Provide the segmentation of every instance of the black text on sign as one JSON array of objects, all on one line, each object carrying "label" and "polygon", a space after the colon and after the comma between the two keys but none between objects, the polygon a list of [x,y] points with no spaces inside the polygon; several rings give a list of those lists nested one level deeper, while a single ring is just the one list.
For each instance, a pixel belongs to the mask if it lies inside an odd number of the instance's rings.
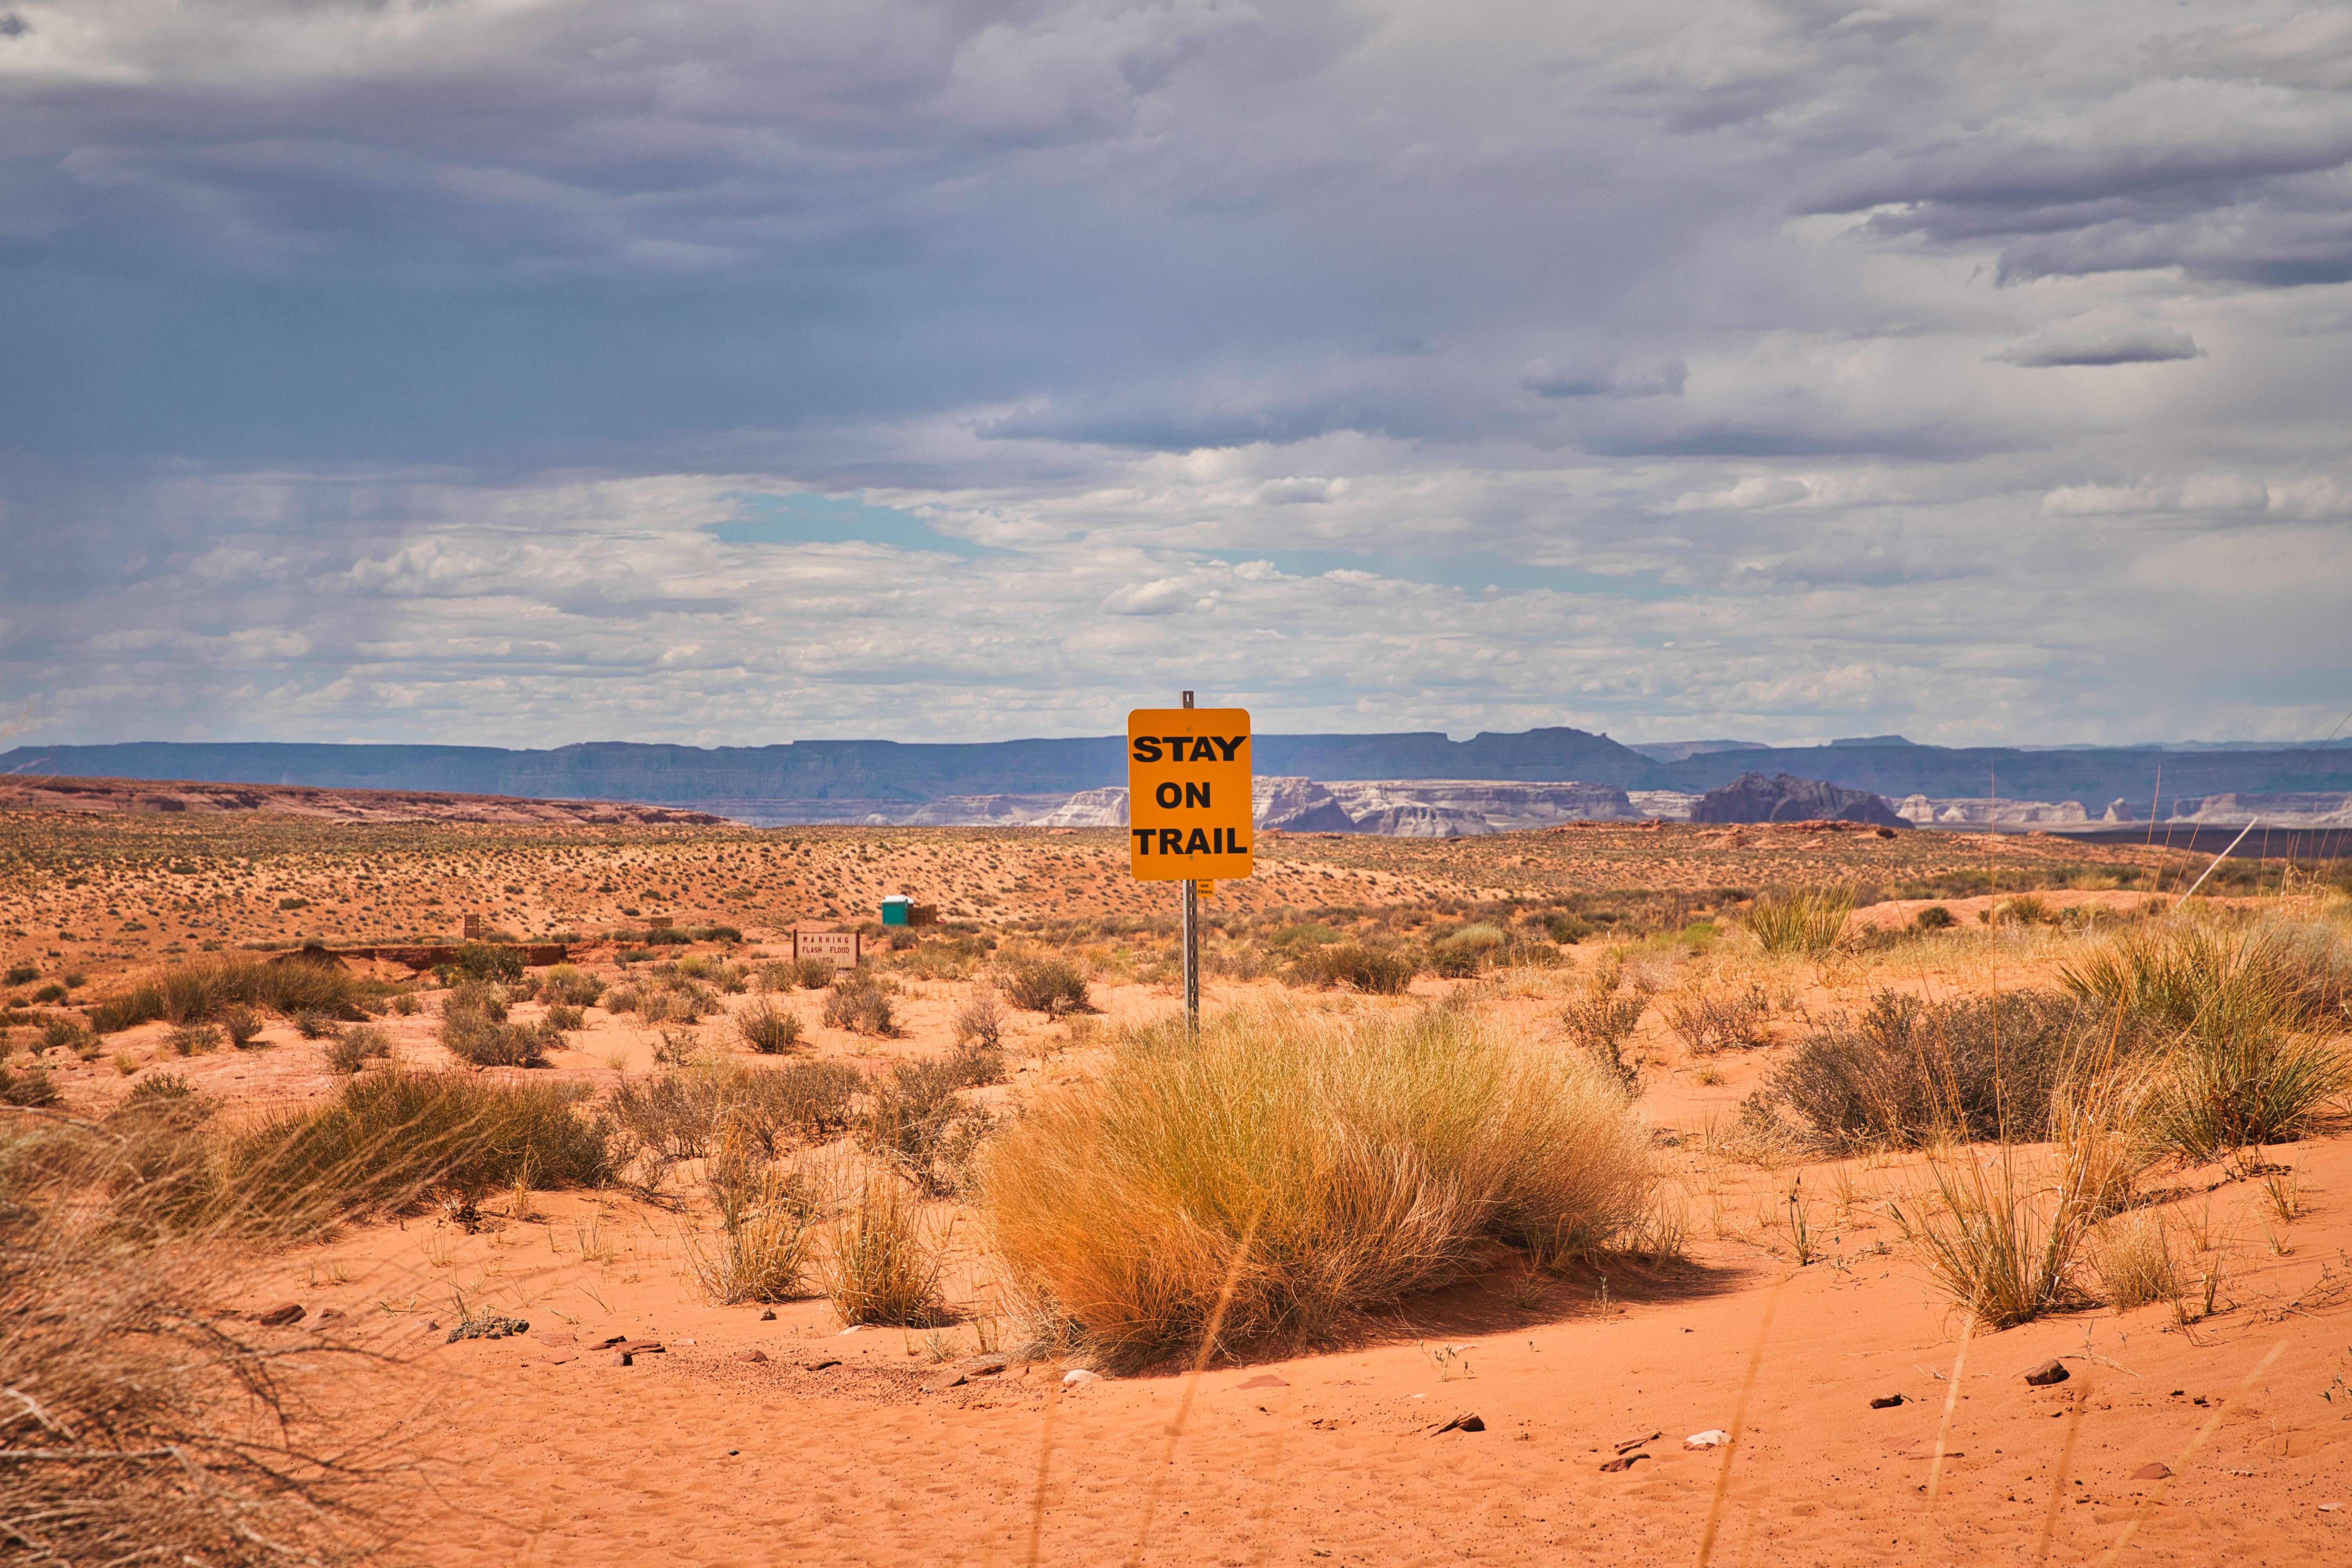
[{"label": "black text on sign", "polygon": [[1252,874],[1253,817],[1249,712],[1241,709],[1153,709],[1130,711],[1128,732],[1130,866],[1135,878],[1155,881],[1241,879]]}]

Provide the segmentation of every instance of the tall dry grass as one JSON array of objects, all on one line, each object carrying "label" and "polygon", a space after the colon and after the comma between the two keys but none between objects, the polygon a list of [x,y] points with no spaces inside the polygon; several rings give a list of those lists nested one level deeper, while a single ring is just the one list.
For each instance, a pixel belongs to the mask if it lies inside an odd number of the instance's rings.
[{"label": "tall dry grass", "polygon": [[266,963],[225,954],[205,956],[167,966],[128,992],[103,1001],[88,1010],[91,1026],[103,1035],[157,1019],[182,1025],[219,1017],[234,1005],[267,1006],[289,1016],[305,1011],[355,1021],[365,1016],[357,1005],[357,989],[349,973],[340,968],[300,962]]},{"label": "tall dry grass", "polygon": [[[980,1177],[990,1238],[1018,1301],[1049,1325],[1074,1327],[1108,1362],[1139,1363],[1196,1344],[1229,1276],[1235,1280],[1221,1333],[1229,1346],[1276,1336],[1326,1336],[1345,1315],[1457,1279],[1490,1237],[1525,1245],[1544,1263],[1609,1243],[1644,1213],[1654,1184],[1646,1135],[1618,1081],[1585,1058],[1547,1059],[1462,1008],[1341,1018],[1280,1005],[1214,1016],[1190,1039],[1177,1020],[1121,1038],[1101,1077],[1032,1109],[983,1152]],[[1241,1258],[1241,1237],[1255,1226],[1255,1243]]]},{"label": "tall dry grass", "polygon": [[2100,944],[2061,974],[2068,988],[2113,1010],[2121,1021],[2154,1033],[2168,1047],[2146,1106],[2147,1126],[2162,1150],[2186,1162],[2198,1162],[2251,1146],[2303,1137],[2327,1105],[2352,1086],[2352,1060],[2338,1043],[2352,1003],[2352,963],[2332,925],[2266,920],[2246,922],[2209,915],[2128,931]]},{"label": "tall dry grass", "polygon": [[1857,900],[1853,889],[1843,888],[1818,888],[1758,897],[1745,916],[1745,924],[1766,953],[1817,955],[1829,952],[1838,942]]},{"label": "tall dry grass", "polygon": [[856,1194],[829,1226],[827,1249],[820,1267],[826,1295],[843,1323],[923,1327],[940,1321],[946,1316],[941,1283],[946,1254],[945,1237],[925,1214],[915,1194],[894,1171],[877,1166],[856,1177]]},{"label": "tall dry grass", "polygon": [[240,1289],[251,1257],[236,1225],[215,1215],[159,1237],[144,1198],[152,1184],[186,1169],[156,1158],[162,1132],[201,1131],[183,1095],[159,1094],[112,1118],[104,1131],[0,1119],[0,1556],[12,1563],[273,1564],[356,1561],[382,1542],[364,1504],[387,1476],[387,1456],[331,1436],[331,1422],[307,1401],[357,1352],[307,1330],[275,1331],[222,1315],[219,1303]]}]

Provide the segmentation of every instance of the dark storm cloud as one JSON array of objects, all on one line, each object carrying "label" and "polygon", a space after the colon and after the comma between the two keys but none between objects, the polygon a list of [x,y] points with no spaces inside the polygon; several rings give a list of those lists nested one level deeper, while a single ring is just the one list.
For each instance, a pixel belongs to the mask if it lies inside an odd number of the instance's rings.
[{"label": "dark storm cloud", "polygon": [[[176,732],[560,741],[1108,728],[1133,686],[1223,685],[1291,726],[1597,724],[1618,731],[2076,738],[2084,689],[2102,692],[2113,735],[2326,729],[2305,694],[2269,684],[2259,650],[2348,674],[2339,409],[2352,388],[2352,19],[2298,5],[1577,5],[1530,8],[1216,0],[720,0],[662,8],[623,0],[11,0],[0,47],[0,524],[8,549],[0,656],[60,740]],[[778,531],[814,491],[850,525]]]}]

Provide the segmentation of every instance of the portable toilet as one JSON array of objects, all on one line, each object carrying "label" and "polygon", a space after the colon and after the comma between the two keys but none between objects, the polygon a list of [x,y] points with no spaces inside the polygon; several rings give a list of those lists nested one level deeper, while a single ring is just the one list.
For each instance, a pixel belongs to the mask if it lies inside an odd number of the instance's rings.
[{"label": "portable toilet", "polygon": [[911,900],[905,895],[885,897],[881,901],[881,920],[884,926],[908,926],[910,922]]}]

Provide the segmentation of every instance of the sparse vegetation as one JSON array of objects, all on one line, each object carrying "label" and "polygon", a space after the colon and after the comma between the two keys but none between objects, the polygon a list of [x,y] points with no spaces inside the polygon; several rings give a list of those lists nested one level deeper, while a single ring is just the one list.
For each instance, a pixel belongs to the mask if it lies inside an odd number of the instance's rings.
[{"label": "sparse vegetation", "polygon": [[1419,967],[1413,959],[1404,953],[1356,942],[1337,942],[1307,948],[1293,963],[1287,974],[1297,984],[1342,986],[1369,994],[1392,995],[1404,994]]},{"label": "sparse vegetation", "polygon": [[735,1026],[746,1044],[755,1052],[771,1055],[787,1053],[799,1044],[803,1034],[803,1026],[797,1015],[763,999],[735,1016]]},{"label": "sparse vegetation", "polygon": [[940,1285],[945,1239],[925,1217],[916,1199],[900,1179],[885,1170],[865,1173],[851,1202],[829,1226],[827,1253],[822,1267],[825,1294],[844,1324],[888,1324],[913,1327],[929,1326],[945,1317]]},{"label": "sparse vegetation", "polygon": [[356,1026],[341,1031],[329,1040],[324,1049],[324,1058],[331,1069],[342,1074],[357,1073],[368,1062],[390,1060],[393,1053],[391,1037],[386,1031],[377,1026]]},{"label": "sparse vegetation", "polygon": [[156,1019],[180,1024],[216,1018],[235,1005],[268,1007],[289,1016],[304,1011],[354,1021],[363,1017],[350,974],[342,969],[298,961],[263,963],[232,955],[212,955],[170,965],[129,992],[102,1002],[89,1010],[91,1024],[100,1034],[112,1033]]},{"label": "sparse vegetation", "polygon": [[1142,1362],[1195,1343],[1228,1278],[1234,1283],[1222,1338],[1231,1346],[1276,1336],[1314,1341],[1349,1314],[1459,1276],[1486,1237],[1517,1242],[1547,1264],[1609,1243],[1647,1209],[1652,1178],[1645,1135],[1618,1085],[1588,1063],[1543,1061],[1458,1009],[1339,1022],[1283,1009],[1215,1015],[1193,1040],[1175,1023],[1123,1038],[1098,1081],[1073,1087],[1000,1131],[982,1158],[991,1237],[1013,1285],[1040,1319],[1072,1326],[1109,1359]]},{"label": "sparse vegetation", "polygon": [[1817,955],[1827,952],[1838,942],[1857,900],[1853,889],[1824,887],[1757,898],[1747,913],[1745,922],[1766,953]]},{"label": "sparse vegetation", "polygon": [[863,1035],[888,1037],[898,1034],[894,1007],[883,983],[861,970],[843,976],[832,987],[823,1009],[822,1019],[826,1026],[843,1028]]},{"label": "sparse vegetation", "polygon": [[1057,1017],[1075,1013],[1087,1013],[1095,1011],[1084,974],[1070,961],[1055,958],[1034,958],[1009,964],[1002,981],[1003,994],[1015,1008]]}]

